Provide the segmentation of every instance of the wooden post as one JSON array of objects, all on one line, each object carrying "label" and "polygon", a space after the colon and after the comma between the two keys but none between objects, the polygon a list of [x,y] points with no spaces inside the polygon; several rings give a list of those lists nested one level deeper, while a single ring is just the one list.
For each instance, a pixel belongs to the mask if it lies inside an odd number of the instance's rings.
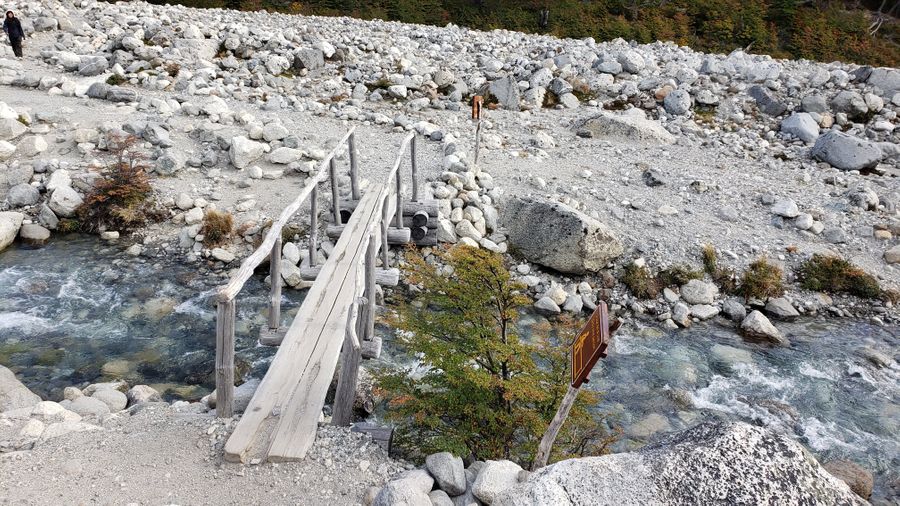
[{"label": "wooden post", "polygon": [[310,193],[310,220],[309,243],[309,262],[310,266],[315,267],[317,263],[317,189],[315,186]]},{"label": "wooden post", "polygon": [[423,240],[427,236],[428,228],[424,226],[420,227],[412,227],[410,230],[410,236],[413,241]]},{"label": "wooden post", "polygon": [[418,185],[417,162],[416,158],[417,148],[417,138],[413,136],[411,143],[411,150],[412,186],[412,201],[418,201]]},{"label": "wooden post", "polygon": [[343,426],[349,426],[352,419],[353,405],[355,400],[359,366],[361,359],[361,349],[353,345],[353,332],[358,336],[361,324],[368,318],[360,312],[367,310],[368,304],[363,297],[353,302],[359,310],[354,320],[353,315],[354,311],[350,311],[350,317],[341,355],[341,368],[336,389],[332,419],[332,425]]},{"label": "wooden post", "polygon": [[374,337],[375,315],[375,303],[376,281],[375,275],[376,269],[376,259],[377,249],[375,241],[377,234],[373,232],[370,236],[365,259],[365,280],[364,297],[367,302],[365,311],[361,311],[365,318],[365,322],[359,337],[360,342],[370,340]]},{"label": "wooden post", "polygon": [[386,269],[389,267],[388,250],[389,246],[388,239],[388,233],[389,223],[387,215],[387,204],[382,207],[382,220],[381,225],[382,241],[381,245],[382,259],[382,268]]},{"label": "wooden post", "polygon": [[280,311],[282,284],[281,273],[282,240],[279,236],[273,246],[270,257],[270,274],[271,288],[270,295],[269,328],[276,331],[280,325]]},{"label": "wooden post", "polygon": [[543,467],[547,464],[553,444],[559,432],[575,402],[579,389],[570,384],[566,393],[554,417],[542,438],[531,471],[535,471]]},{"label": "wooden post", "polygon": [[329,170],[331,183],[333,222],[336,224],[341,224],[340,211],[340,204],[338,196],[338,186],[336,160],[332,157],[329,163]]},{"label": "wooden post", "polygon": [[402,222],[403,214],[402,187],[402,182],[399,171],[395,174],[396,180],[396,198],[395,227],[398,228],[403,228],[403,220]]},{"label": "wooden post", "polygon": [[480,148],[481,132],[482,125],[480,117],[477,121],[475,140],[474,166],[477,168],[479,159]]},{"label": "wooden post", "polygon": [[349,136],[348,143],[350,162],[351,191],[352,199],[359,200],[360,197],[358,181],[358,164],[355,140],[355,132]]},{"label": "wooden post", "polygon": [[235,303],[234,299],[218,303],[217,308],[216,345],[215,371],[216,375],[216,409],[217,417],[224,418],[229,418],[233,416],[234,382],[234,358],[235,354],[234,343],[235,311]]}]

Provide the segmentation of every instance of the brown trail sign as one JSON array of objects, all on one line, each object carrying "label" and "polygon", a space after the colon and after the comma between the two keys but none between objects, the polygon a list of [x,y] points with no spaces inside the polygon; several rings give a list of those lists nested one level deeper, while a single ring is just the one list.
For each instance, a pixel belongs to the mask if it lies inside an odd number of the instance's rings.
[{"label": "brown trail sign", "polygon": [[588,378],[592,369],[598,360],[607,356],[607,350],[611,334],[615,332],[621,324],[621,320],[616,320],[610,329],[608,310],[605,302],[601,301],[572,345],[572,381],[554,417],[543,436],[534,460],[532,471],[545,466],[549,458],[551,448],[576,399],[579,388],[584,383],[588,382]]}]

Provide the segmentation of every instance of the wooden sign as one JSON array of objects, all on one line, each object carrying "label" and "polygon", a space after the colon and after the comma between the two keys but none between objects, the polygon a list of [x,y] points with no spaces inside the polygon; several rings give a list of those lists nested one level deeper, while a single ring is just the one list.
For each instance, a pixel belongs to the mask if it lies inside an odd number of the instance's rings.
[{"label": "wooden sign", "polygon": [[572,387],[577,389],[584,383],[588,382],[588,377],[592,369],[598,360],[607,356],[607,351],[610,333],[608,311],[605,302],[600,301],[587,323],[581,331],[572,346]]}]

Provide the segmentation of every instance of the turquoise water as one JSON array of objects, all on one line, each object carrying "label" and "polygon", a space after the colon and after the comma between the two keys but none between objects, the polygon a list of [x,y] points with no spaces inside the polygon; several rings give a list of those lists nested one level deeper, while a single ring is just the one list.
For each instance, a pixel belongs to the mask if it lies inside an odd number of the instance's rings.
[{"label": "turquoise water", "polygon": [[[859,352],[866,346],[894,356],[900,348],[900,329],[851,320],[807,321],[777,324],[790,339],[791,347],[775,347],[745,342],[730,328],[712,323],[669,334],[634,321],[615,336],[609,356],[597,366],[588,387],[604,392],[598,409],[606,414],[607,424],[625,431],[614,450],[626,451],[704,420],[719,418],[737,419],[772,428],[797,438],[821,460],[845,459],[857,462],[876,474],[876,497],[900,499],[900,419],[900,367],[878,368]],[[68,237],[36,250],[15,245],[0,254],[0,363],[13,369],[27,385],[46,398],[60,398],[64,386],[119,376],[133,383],[153,384],[169,398],[197,399],[214,387],[215,309],[212,294],[221,280],[198,266],[164,265],[145,258],[123,257],[118,246],[110,246],[90,237]],[[249,281],[238,300],[236,334],[237,361],[242,374],[261,378],[275,350],[255,344],[259,329],[267,323],[267,289],[263,271]],[[282,318],[288,323],[302,301],[303,292],[284,290]],[[390,329],[378,326],[386,340],[383,363],[404,363],[409,360],[392,346]],[[538,315],[525,315],[520,323],[523,331],[542,320]]]}]

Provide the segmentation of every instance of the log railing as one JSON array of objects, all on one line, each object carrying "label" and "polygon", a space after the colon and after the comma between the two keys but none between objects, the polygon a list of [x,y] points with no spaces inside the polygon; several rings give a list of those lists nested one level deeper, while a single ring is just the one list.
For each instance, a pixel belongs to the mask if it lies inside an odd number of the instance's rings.
[{"label": "log railing", "polygon": [[[216,411],[218,417],[231,417],[233,413],[234,387],[234,334],[237,296],[254,271],[268,256],[270,263],[270,277],[271,285],[268,326],[270,331],[277,331],[280,325],[282,230],[306,200],[310,199],[310,223],[308,245],[308,260],[311,267],[316,267],[318,231],[318,184],[330,178],[332,214],[335,225],[340,226],[341,220],[336,158],[346,144],[349,151],[350,165],[351,198],[359,200],[358,166],[354,126],[339,141],[321,163],[294,200],[282,212],[277,220],[273,223],[259,247],[242,262],[238,270],[217,294],[216,351],[215,369],[216,377]],[[398,231],[390,227],[389,207],[394,207],[396,229],[403,229],[402,182],[398,172],[403,156],[410,145],[412,173],[412,193],[416,197],[418,177],[415,150],[415,134],[409,134],[402,142],[399,153],[379,198],[381,220],[372,222],[366,230],[367,240],[365,261],[359,265],[365,270],[356,274],[354,305],[351,309],[347,329],[348,349],[354,350],[345,354],[350,359],[356,357],[355,366],[347,363],[346,371],[352,370],[352,377],[341,375],[344,390],[351,386],[348,408],[339,414],[348,423],[356,382],[361,342],[374,339],[375,263],[377,248],[382,248],[382,268],[388,268],[388,230]],[[396,197],[395,205],[386,206],[387,198]],[[346,392],[342,395],[341,405],[346,404]],[[336,406],[335,419],[339,415]]]}]

